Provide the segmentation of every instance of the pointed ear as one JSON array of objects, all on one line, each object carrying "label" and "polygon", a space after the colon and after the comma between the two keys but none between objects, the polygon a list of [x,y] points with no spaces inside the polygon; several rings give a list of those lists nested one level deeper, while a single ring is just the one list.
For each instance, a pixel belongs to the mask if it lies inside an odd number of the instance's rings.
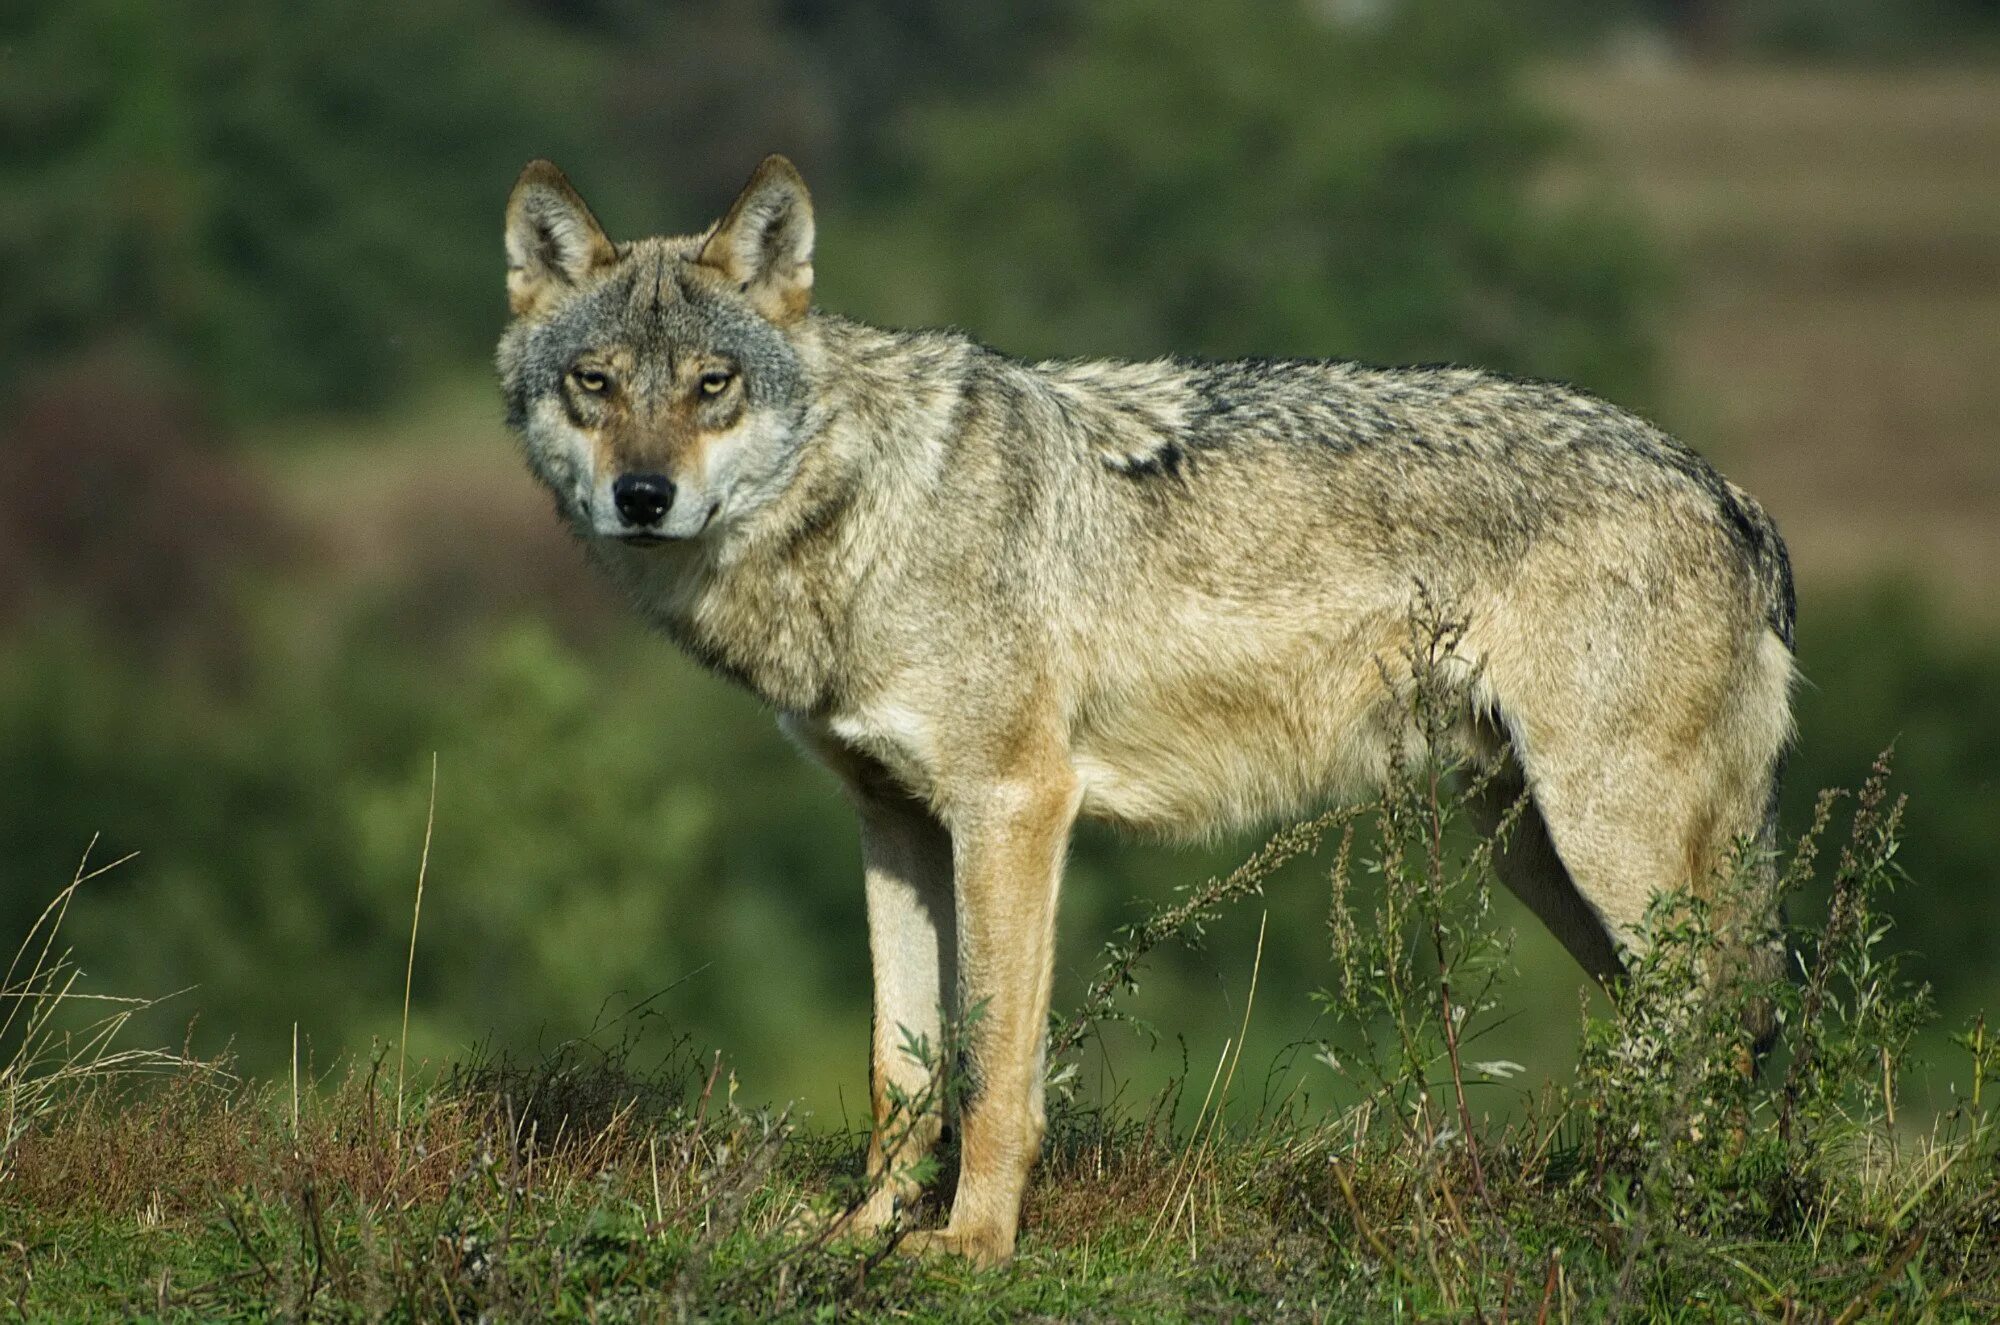
[{"label": "pointed ear", "polygon": [[616,260],[616,249],[563,173],[548,160],[535,160],[525,168],[510,194],[506,215],[507,289],[511,310],[518,316],[535,310],[563,287],[574,285],[593,270]]},{"label": "pointed ear", "polygon": [[697,261],[721,273],[747,295],[758,311],[775,323],[787,324],[803,316],[810,306],[814,273],[812,259],[815,232],[810,195],[796,168],[783,156],[771,155],[762,162],[701,250]]}]

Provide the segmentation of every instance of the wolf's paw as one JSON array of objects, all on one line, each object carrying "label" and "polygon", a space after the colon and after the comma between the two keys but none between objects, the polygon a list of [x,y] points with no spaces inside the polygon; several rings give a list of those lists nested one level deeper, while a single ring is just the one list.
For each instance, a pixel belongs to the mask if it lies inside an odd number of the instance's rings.
[{"label": "wolf's paw", "polygon": [[831,1211],[816,1213],[807,1224],[808,1232],[832,1242],[861,1241],[876,1237],[890,1227],[897,1219],[898,1205],[895,1193],[884,1189],[875,1191],[859,1206],[842,1206]]},{"label": "wolf's paw", "polygon": [[905,1236],[898,1245],[898,1249],[909,1254],[921,1256],[950,1255],[964,1258],[979,1268],[989,1268],[1004,1264],[1011,1259],[1014,1249],[1014,1238],[993,1229],[960,1230],[948,1227],[944,1229],[916,1231]]}]

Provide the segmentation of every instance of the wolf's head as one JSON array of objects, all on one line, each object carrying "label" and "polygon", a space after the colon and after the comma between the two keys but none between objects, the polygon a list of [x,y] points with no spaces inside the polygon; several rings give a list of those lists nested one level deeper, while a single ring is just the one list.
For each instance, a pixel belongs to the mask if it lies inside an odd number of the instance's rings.
[{"label": "wolf's head", "polygon": [[613,243],[563,174],[547,160],[530,163],[513,188],[506,215],[507,290],[513,318],[497,353],[510,424],[524,439],[531,466],[556,497],[559,511],[585,536],[642,542],[691,539],[756,510],[780,493],[795,468],[806,394],[795,338],[810,308],[814,227],[809,194],[793,165],[775,155],[762,163],[722,221],[702,235]]}]

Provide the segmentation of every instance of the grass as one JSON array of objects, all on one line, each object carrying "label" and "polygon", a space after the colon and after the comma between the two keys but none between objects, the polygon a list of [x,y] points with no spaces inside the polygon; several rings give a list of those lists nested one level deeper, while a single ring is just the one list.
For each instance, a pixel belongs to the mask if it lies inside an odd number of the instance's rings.
[{"label": "grass", "polygon": [[[77,989],[83,974],[68,950],[55,947],[71,902],[84,884],[126,862],[122,859],[93,869],[87,849],[70,883],[59,892],[32,924],[0,981],[0,1043],[10,1047],[0,1066],[0,1183],[12,1176],[10,1166],[17,1144],[49,1115],[63,1108],[74,1090],[149,1074],[201,1076],[218,1070],[214,1066],[163,1050],[123,1048],[114,1043],[134,1015],[155,1005],[153,1000],[93,994]],[[90,1010],[78,1018],[79,1005]]]},{"label": "grass", "polygon": [[[861,1243],[832,1240],[829,1217],[862,1199],[862,1134],[801,1128],[785,1111],[742,1102],[722,1058],[678,1038],[661,1047],[643,1015],[529,1061],[483,1056],[405,1081],[400,1047],[322,1074],[308,1064],[277,1083],[237,1080],[226,1063],[120,1057],[100,1032],[64,1039],[74,986],[33,963],[6,991],[39,1029],[0,1084],[13,1125],[0,1156],[0,1298],[26,1319],[775,1319],[887,1314],[932,1320],[1061,1319],[1991,1319],[2000,1309],[2000,1134],[1992,1115],[2000,1047],[1981,1021],[1963,1033],[1964,1085],[1936,1117],[1913,1118],[1898,1093],[1927,1000],[1899,976],[1877,901],[1895,882],[1903,803],[1889,793],[1886,758],[1855,796],[1824,795],[1811,830],[1778,862],[1745,853],[1736,884],[1799,890],[1820,879],[1831,900],[1822,926],[1787,935],[1793,979],[1710,979],[1740,952],[1735,892],[1663,899],[1612,1016],[1586,1022],[1576,1078],[1517,1099],[1500,1122],[1483,1101],[1519,1069],[1473,1057],[1483,1032],[1508,1015],[1511,943],[1490,915],[1493,841],[1467,836],[1457,819],[1481,772],[1432,762],[1402,771],[1382,799],[1283,830],[1254,858],[1114,938],[1082,1008],[1055,1027],[1051,1130],[1014,1263],[994,1271],[899,1255],[899,1234]],[[1296,1047],[1318,1083],[1247,1095],[1240,1037],[1151,1101],[1083,1093],[1070,1055],[1119,1011],[1162,945],[1191,938],[1286,860],[1308,853],[1328,867],[1327,1042]],[[1780,1046],[1751,1072],[1742,1014],[1757,999],[1776,1009]],[[1446,631],[1414,662],[1421,722],[1425,677],[1452,646]],[[913,1222],[943,1218],[938,1194]],[[28,950],[53,952],[52,924]],[[1844,815],[1845,842],[1824,848]]]},{"label": "grass", "polygon": [[[1714,1236],[1678,1227],[1632,1183],[1563,1171],[1577,1156],[1557,1137],[1485,1138],[1489,1192],[1476,1196],[1461,1150],[1390,1154],[1367,1146],[1368,1120],[1273,1120],[1203,1136],[1084,1112],[1062,1116],[1030,1200],[1023,1252],[1009,1268],[981,1274],[954,1262],[909,1262],[885,1246],[830,1246],[808,1233],[807,1213],[850,1176],[860,1138],[791,1133],[780,1115],[743,1108],[715,1093],[681,1097],[603,1062],[590,1074],[513,1077],[567,1124],[545,1132],[529,1121],[523,1097],[486,1080],[439,1081],[414,1100],[400,1135],[378,1076],[359,1071],[311,1094],[295,1129],[282,1088],[174,1083],[139,1102],[106,1090],[75,1102],[58,1127],[34,1137],[0,1219],[7,1299],[26,1318],[525,1318],[613,1319],[685,1314],[743,1319],[884,1312],[934,1319],[1079,1318],[1596,1318],[1622,1307],[1647,1318],[1988,1318],[1993,1308],[1993,1202],[1960,1191],[1992,1156],[1966,1137],[1915,1144],[1840,1200],[1821,1195]],[[582,1091],[570,1112],[560,1091]]]}]

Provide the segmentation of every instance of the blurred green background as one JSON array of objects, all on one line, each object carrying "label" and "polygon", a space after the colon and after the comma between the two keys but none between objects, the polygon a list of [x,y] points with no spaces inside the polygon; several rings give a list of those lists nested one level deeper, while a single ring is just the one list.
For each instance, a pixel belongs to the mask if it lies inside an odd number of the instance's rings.
[{"label": "blurred green background", "polygon": [[[14,0],[0,16],[0,934],[22,934],[95,837],[94,862],[141,854],[86,889],[67,930],[96,992],[177,996],[137,1031],[274,1070],[298,1033],[321,1067],[395,1038],[433,751],[439,791],[412,1006],[412,1053],[445,1062],[478,1045],[529,1051],[588,1031],[635,1004],[726,1054],[752,1099],[796,1098],[827,1120],[865,1099],[867,972],[855,832],[830,782],[790,750],[758,708],[632,625],[558,531],[506,439],[485,359],[503,323],[501,205],[524,160],[558,159],[618,236],[699,228],[768,150],[792,154],[817,192],[822,303],[889,323],[952,322],[1019,354],[1275,354],[1466,362],[1567,379],[1653,413],[1763,497],[1792,541],[1801,592],[1802,731],[1785,810],[1801,826],[1819,785],[1854,784],[1891,741],[1911,803],[1900,935],[1954,1023],[2000,991],[2000,6],[1989,0],[1724,0],[1614,4],[1453,0],[1030,0],[1010,6],[498,0],[279,6],[245,0]],[[1317,1027],[1307,994],[1324,980],[1325,863],[1301,862],[1194,950],[1161,953],[1134,1005],[1168,1040],[1112,1036],[1085,1081],[1147,1084],[1214,1055],[1241,1015],[1261,909],[1271,914],[1247,1073]],[[1085,833],[1065,895],[1057,1006],[1072,1004],[1114,927],[1242,857],[1247,840],[1182,852]],[[1582,979],[1534,923],[1512,908],[1524,973],[1513,1016],[1480,1052],[1566,1071]]]}]

